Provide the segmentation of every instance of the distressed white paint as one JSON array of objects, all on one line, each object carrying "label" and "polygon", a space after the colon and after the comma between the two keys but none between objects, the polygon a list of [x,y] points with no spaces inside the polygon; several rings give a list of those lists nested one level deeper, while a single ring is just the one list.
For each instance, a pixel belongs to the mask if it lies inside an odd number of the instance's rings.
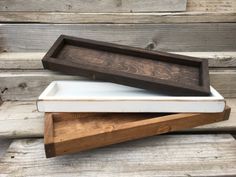
[{"label": "distressed white paint", "polygon": [[155,93],[147,90],[106,82],[84,81],[55,81],[51,83],[39,97],[37,102],[38,110],[42,112],[222,112],[225,106],[224,98],[211,86],[211,96],[200,96],[196,97],[192,96],[171,96],[156,92]]}]

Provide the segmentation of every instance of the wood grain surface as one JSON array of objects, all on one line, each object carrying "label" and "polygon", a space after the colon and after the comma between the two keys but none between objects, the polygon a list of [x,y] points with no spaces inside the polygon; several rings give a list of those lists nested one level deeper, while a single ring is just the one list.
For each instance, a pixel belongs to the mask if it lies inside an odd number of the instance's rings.
[{"label": "wood grain surface", "polygon": [[[115,1],[111,0],[99,0],[101,1],[96,0],[87,2],[82,0],[51,0],[47,1],[41,0],[1,0],[0,5],[0,11],[7,11],[14,12],[12,11],[21,12],[27,12],[25,11],[34,12],[38,11],[43,12],[81,12],[85,13],[94,12],[94,13],[99,12],[128,12],[132,11],[133,13],[140,12],[168,11],[175,11],[180,10],[185,11],[185,7],[188,12],[231,12],[236,10],[236,2],[233,0],[172,0],[168,0],[164,1],[160,0],[148,0],[144,1],[138,0]],[[187,1],[187,7],[185,6]]]},{"label": "wood grain surface", "polygon": [[235,167],[236,163],[235,149],[236,143],[235,139],[229,134],[204,134],[200,135],[165,135],[148,138],[120,144],[108,147],[75,154],[48,159],[45,158],[43,143],[43,139],[18,139],[13,141],[0,163],[0,174],[3,176],[13,176],[17,177],[28,176],[43,176],[47,177],[66,176],[76,177],[81,176],[99,176],[104,177],[117,175],[123,177],[138,176],[147,177],[154,176],[161,177],[166,176],[170,177],[203,176],[207,177],[218,176],[236,176],[236,171]]},{"label": "wood grain surface", "polygon": [[230,114],[230,108],[226,107],[225,111],[221,113],[185,114],[159,115],[161,114],[112,114],[106,113],[102,114],[64,113],[46,113],[45,116],[44,141],[46,154],[47,158],[70,153],[82,151],[127,141],[146,137],[170,132],[192,128],[198,126],[217,122],[227,120]]},{"label": "wood grain surface", "polygon": [[33,23],[41,23],[64,24],[68,23],[77,24],[92,24],[96,23],[119,24],[157,24],[180,23],[204,23],[210,22],[208,23],[219,22],[235,22],[236,20],[235,12],[184,12],[178,13],[180,12],[162,13],[94,13],[77,13],[71,12],[67,13],[61,12],[17,12],[13,11],[9,12],[0,12],[0,21],[15,23]]},{"label": "wood grain surface", "polygon": [[[63,0],[57,1],[53,0],[47,1],[41,0],[37,1],[33,0],[27,1],[28,0],[12,1],[2,0],[0,3],[0,21],[11,22],[18,22],[58,23],[111,23],[124,24],[147,23],[151,24],[158,23],[189,23],[212,22],[235,22],[236,18],[235,14],[236,10],[236,4],[234,0],[187,0],[187,9],[181,12],[175,12],[180,10],[180,8],[186,8],[186,0],[168,0],[164,1],[158,0],[139,1],[128,0],[124,1],[116,0],[118,1],[108,0],[96,1],[77,3],[73,0],[67,1]],[[115,6],[117,2],[118,6]]]},{"label": "wood grain surface", "polygon": [[96,66],[97,68],[101,68],[109,70],[112,70],[113,73],[119,71],[123,73],[130,74],[139,75],[153,78],[154,81],[157,78],[168,81],[169,80],[173,80],[181,84],[199,85],[200,80],[199,75],[199,68],[195,66],[180,64],[171,63],[162,61],[158,61],[158,58],[155,60],[146,59],[141,57],[137,57],[113,52],[106,52],[99,50],[82,47],[70,45],[65,45],[58,55],[57,58],[61,60],[67,60],[75,64],[81,65],[92,66],[90,67]]},{"label": "wood grain surface", "polygon": [[0,51],[11,52],[44,52],[48,50],[56,39],[62,34],[74,36],[96,40],[144,48],[148,48],[148,49],[172,52],[194,52],[235,51],[236,49],[236,23],[190,23],[188,24],[0,24],[0,33],[2,37],[0,39]]},{"label": "wood grain surface", "polygon": [[140,0],[127,0],[123,1],[119,0],[95,0],[91,1],[75,0],[51,0],[47,1],[43,0],[10,0],[12,1],[4,0],[0,0],[0,11],[38,11],[42,12],[44,11],[49,12],[47,11],[74,12],[81,12],[85,13],[88,12],[92,13],[99,12],[117,12],[121,13],[128,12],[155,12],[176,11],[186,11],[186,6],[187,0],[148,0],[144,1]]},{"label": "wood grain surface", "polygon": [[102,80],[150,90],[162,92],[171,95],[210,95],[208,61],[202,59],[161,52],[155,52],[132,47],[125,45],[118,45],[113,43],[109,43],[70,36],[61,35],[48,51],[42,60],[43,65],[45,69],[56,71],[66,74],[70,74],[80,76],[84,76],[94,80]]},{"label": "wood grain surface", "polygon": [[[45,52],[13,52],[7,53],[9,52],[2,52],[4,53],[0,53],[0,69],[7,70],[38,70],[43,69],[43,66],[41,60],[45,54]],[[210,69],[217,68],[232,68],[236,67],[236,52],[174,52],[177,54],[200,58],[208,60],[209,66]]]}]

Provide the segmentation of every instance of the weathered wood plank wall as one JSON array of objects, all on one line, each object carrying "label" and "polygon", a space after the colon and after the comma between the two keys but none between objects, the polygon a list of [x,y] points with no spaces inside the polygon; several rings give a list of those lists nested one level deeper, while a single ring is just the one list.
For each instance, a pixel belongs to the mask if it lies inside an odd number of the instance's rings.
[{"label": "weathered wood plank wall", "polygon": [[135,24],[137,25],[129,24],[0,24],[0,31],[1,36],[0,41],[0,50],[7,52],[39,52],[48,50],[49,48],[59,35],[63,34],[98,40],[145,48],[147,47],[154,50],[169,51],[169,52],[204,51],[236,51],[236,23],[208,23],[192,24],[187,24]]},{"label": "weathered wood plank wall", "polygon": [[[42,90],[53,80],[83,79],[75,76],[66,76],[59,73],[43,71],[40,60],[56,38],[61,34],[65,34],[151,49],[178,53],[198,57],[208,58],[210,69],[211,84],[215,87],[225,96],[231,98],[226,101],[233,109],[229,120],[223,122],[187,130],[187,132],[236,132],[236,100],[232,97],[236,97],[236,0],[230,0],[125,0],[20,0],[0,0],[0,94],[4,101],[0,109],[0,138],[43,137],[43,114],[37,112],[35,100]],[[144,140],[109,147],[69,156],[46,160],[44,155],[42,139],[15,140],[0,161],[0,176],[59,176],[63,175],[76,176],[109,176],[115,173],[119,176],[230,176],[236,176],[235,166],[236,162],[235,155],[235,139],[230,135],[221,134],[219,135],[177,135],[159,136]]]},{"label": "weathered wood plank wall", "polygon": [[[0,3],[0,21],[17,22],[30,22],[53,23],[133,23],[182,23],[213,22],[235,22],[236,20],[235,16],[236,4],[234,0],[188,0],[186,9],[186,0],[155,0],[138,1],[132,0],[120,0],[84,1],[80,0],[78,1],[72,0],[68,1],[64,0],[57,1],[53,0],[48,1],[40,0],[15,0],[11,1],[3,0]],[[166,13],[160,13],[160,11],[166,11]]]},{"label": "weathered wood plank wall", "polygon": [[46,0],[48,1],[42,0],[0,0],[0,11],[23,11],[46,12],[50,11],[57,12],[73,12],[88,13],[117,12],[121,13],[128,12],[154,12],[177,11],[186,11],[186,4],[187,0],[144,0],[146,1],[140,0],[124,0],[126,1],[118,0],[95,0],[91,1],[77,0]]}]

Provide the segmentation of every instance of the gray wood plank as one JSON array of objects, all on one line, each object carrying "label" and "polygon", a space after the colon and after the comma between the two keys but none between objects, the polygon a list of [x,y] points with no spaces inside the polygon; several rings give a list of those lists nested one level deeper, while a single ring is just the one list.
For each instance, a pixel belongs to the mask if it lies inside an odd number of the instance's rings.
[{"label": "gray wood plank", "polygon": [[236,10],[236,1],[234,0],[188,0],[187,3],[187,11],[200,12],[235,12]]},{"label": "gray wood plank", "polygon": [[180,177],[193,176],[236,176],[236,140],[230,135],[226,134],[216,135],[172,135],[158,136],[141,140],[129,142],[80,153],[58,157],[50,159],[46,159],[44,154],[43,139],[30,139],[14,140],[4,157],[0,163],[0,174],[3,176],[43,176],[47,177],[62,176],[69,176],[73,177],[84,176],[120,176],[124,177],[133,176],[152,176],[167,177],[176,176]]},{"label": "gray wood plank", "polygon": [[[43,125],[44,120],[43,115],[45,114],[37,112],[36,103],[35,101],[10,101],[4,102],[0,109],[0,123],[1,127],[0,132],[0,138],[22,138],[39,137],[43,137],[43,129],[44,123]],[[189,130],[185,130],[181,131],[190,133],[195,132],[236,132],[236,99],[227,99],[227,103],[231,108],[231,114],[229,120],[221,122],[203,126],[197,127]]]},{"label": "gray wood plank", "polygon": [[[35,100],[40,94],[49,84],[51,82],[55,80],[80,80],[85,78],[77,76],[63,75],[59,73],[44,70],[40,71],[27,71],[21,70],[23,71],[4,71],[0,72],[0,95],[3,101],[12,100]],[[211,85],[215,88],[224,96],[228,98],[231,97],[236,97],[236,70],[210,70],[210,77]]]},{"label": "gray wood plank", "polygon": [[[13,70],[17,69],[22,70],[34,70],[43,69],[42,63],[41,60],[45,54],[45,52],[20,52],[13,52],[7,53],[9,52],[2,52],[4,53],[0,53],[0,69],[7,70]],[[206,59],[208,59],[210,69],[211,68],[224,68],[222,67],[232,68],[236,67],[236,52],[171,52],[177,54],[195,57]]]},{"label": "gray wood plank", "polygon": [[139,47],[172,52],[176,52],[201,51],[201,52],[208,51],[236,51],[236,23],[191,23],[187,24],[0,24],[0,32],[1,36],[0,41],[0,51],[11,52],[46,52],[59,35],[64,34],[86,38],[122,44]]},{"label": "gray wood plank", "polygon": [[101,23],[124,24],[135,24],[137,23],[156,24],[163,23],[161,24],[176,23],[190,23],[223,22],[236,22],[236,17],[235,12],[230,13],[228,12],[197,12],[167,13],[95,13],[97,14],[91,13],[77,13],[73,12],[68,13],[60,12],[18,12],[13,11],[9,12],[0,12],[0,21],[5,22],[25,22],[32,23],[30,22],[39,23],[74,23],[78,24],[95,23]]},{"label": "gray wood plank", "polygon": [[1,162],[1,158],[5,155],[6,151],[7,150],[9,146],[12,141],[13,140],[7,139],[0,139],[0,160]]},{"label": "gray wood plank", "polygon": [[[116,1],[112,0],[95,0],[91,1],[75,0],[46,0],[48,1],[42,0],[0,0],[0,11],[38,11],[42,12],[45,11],[49,12],[49,11],[53,12],[57,11],[66,12],[80,12],[84,13],[101,12],[141,12],[174,11],[185,11],[186,7],[186,0],[148,0],[144,1],[138,0],[127,0],[123,1],[117,0]],[[232,12],[236,10],[236,4],[235,0],[187,0],[187,11],[196,12]]]},{"label": "gray wood plank", "polygon": [[140,0],[95,0],[91,1],[77,0],[9,0],[0,0],[0,11],[50,11],[73,12],[81,12],[85,13],[98,12],[149,12],[182,11],[186,11],[186,6],[187,0],[144,0],[146,1]]}]

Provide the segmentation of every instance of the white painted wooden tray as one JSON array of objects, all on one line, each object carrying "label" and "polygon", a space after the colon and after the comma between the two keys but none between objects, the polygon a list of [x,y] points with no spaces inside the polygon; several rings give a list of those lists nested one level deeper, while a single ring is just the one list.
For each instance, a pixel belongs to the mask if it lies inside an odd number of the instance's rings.
[{"label": "white painted wooden tray", "polygon": [[225,105],[225,99],[211,86],[211,96],[202,96],[198,97],[188,96],[170,96],[152,92],[145,90],[112,83],[106,82],[84,81],[54,81],[47,87],[39,97],[37,101],[37,107],[40,112],[164,112],[168,113],[193,112],[223,112]]}]

